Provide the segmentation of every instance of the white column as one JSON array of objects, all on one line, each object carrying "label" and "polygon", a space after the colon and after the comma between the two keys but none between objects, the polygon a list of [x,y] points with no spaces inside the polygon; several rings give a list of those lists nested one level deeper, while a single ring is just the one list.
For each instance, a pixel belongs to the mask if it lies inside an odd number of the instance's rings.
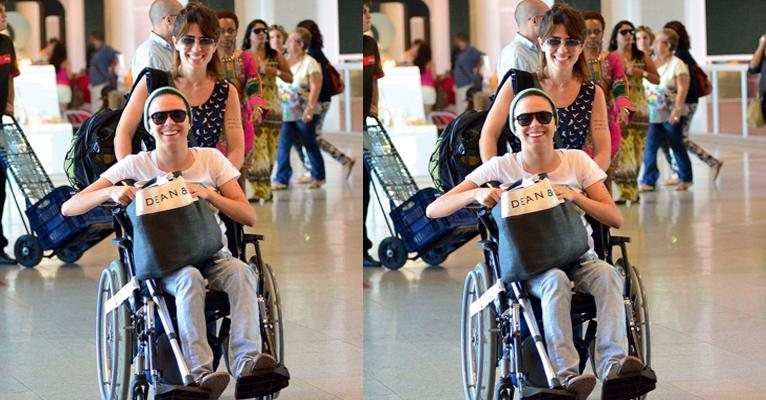
[{"label": "white column", "polygon": [[60,0],[65,12],[65,25],[67,41],[67,52],[72,72],[76,72],[85,68],[85,46],[86,38],[84,16],[84,0]]},{"label": "white column", "polygon": [[430,32],[433,64],[437,74],[441,74],[450,68],[450,59],[451,41],[449,25],[449,4],[448,0],[422,0],[428,5],[430,13]]}]

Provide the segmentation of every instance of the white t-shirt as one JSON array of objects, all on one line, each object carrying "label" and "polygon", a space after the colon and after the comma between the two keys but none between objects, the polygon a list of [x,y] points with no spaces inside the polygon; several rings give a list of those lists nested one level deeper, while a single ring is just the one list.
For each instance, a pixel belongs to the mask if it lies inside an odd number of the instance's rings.
[{"label": "white t-shirt", "polygon": [[[187,183],[194,183],[213,188],[217,188],[230,181],[239,177],[240,173],[221,152],[213,148],[191,148],[194,158],[192,166],[181,173]],[[128,179],[139,181],[146,181],[159,176],[163,176],[172,171],[163,171],[157,166],[156,151],[143,151],[137,154],[129,155],[111,167],[100,176],[113,184]],[[227,243],[225,232],[225,227],[216,212],[216,218],[222,233],[222,241],[225,249]]]},{"label": "white t-shirt", "polygon": [[277,81],[279,93],[282,105],[283,121],[300,121],[304,111],[308,105],[310,90],[310,83],[309,78],[311,74],[319,73],[321,77],[322,72],[320,64],[312,57],[306,54],[300,61],[290,67],[293,78],[292,83],[287,83],[278,78]]},{"label": "white t-shirt", "polygon": [[[584,151],[577,149],[560,149],[556,150],[561,162],[557,168],[546,175],[553,185],[564,185],[580,193],[585,193],[585,189],[596,183],[606,179],[606,174]],[[528,172],[522,167],[522,153],[508,153],[502,156],[496,156],[479,166],[465,178],[479,186],[487,182],[496,181],[502,183],[513,183],[521,179],[530,178],[536,174]],[[588,241],[591,252],[594,248],[591,226],[587,222],[583,212],[581,212],[581,219],[588,233]]]}]

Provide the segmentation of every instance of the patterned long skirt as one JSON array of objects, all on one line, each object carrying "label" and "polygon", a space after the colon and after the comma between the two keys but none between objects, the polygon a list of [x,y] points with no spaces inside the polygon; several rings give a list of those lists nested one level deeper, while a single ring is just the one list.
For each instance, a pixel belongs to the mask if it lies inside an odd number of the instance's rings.
[{"label": "patterned long skirt", "polygon": [[282,123],[281,121],[267,120],[256,128],[256,135],[253,146],[253,158],[248,177],[253,190],[253,198],[268,200],[272,198],[271,185],[271,174],[276,161],[276,157],[278,138]]},{"label": "patterned long skirt", "polygon": [[613,179],[619,188],[621,193],[621,200],[634,202],[638,201],[638,178],[643,159],[644,146],[648,124],[630,124],[622,130],[622,140],[619,153],[620,161],[618,166],[614,172]]}]

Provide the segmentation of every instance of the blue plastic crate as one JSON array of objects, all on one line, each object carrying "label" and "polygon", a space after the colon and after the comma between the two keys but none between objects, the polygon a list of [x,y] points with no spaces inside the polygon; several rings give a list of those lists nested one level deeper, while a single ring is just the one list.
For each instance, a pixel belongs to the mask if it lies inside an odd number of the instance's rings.
[{"label": "blue plastic crate", "polygon": [[478,220],[476,215],[467,210],[461,210],[446,218],[432,219],[427,218],[425,212],[426,207],[440,195],[435,188],[426,188],[419,191],[409,199],[391,211],[391,217],[397,232],[401,237],[408,252],[418,252],[443,239],[449,235],[461,235],[467,230],[472,230],[471,237],[475,234],[475,229]]},{"label": "blue plastic crate", "polygon": [[74,238],[81,242],[90,241],[103,238],[112,228],[112,216],[110,212],[97,207],[85,214],[72,217],[64,217],[61,213],[61,207],[64,202],[73,196],[76,192],[72,187],[63,186],[55,189],[38,202],[27,208],[26,213],[32,229],[40,240],[44,250],[57,249]]}]

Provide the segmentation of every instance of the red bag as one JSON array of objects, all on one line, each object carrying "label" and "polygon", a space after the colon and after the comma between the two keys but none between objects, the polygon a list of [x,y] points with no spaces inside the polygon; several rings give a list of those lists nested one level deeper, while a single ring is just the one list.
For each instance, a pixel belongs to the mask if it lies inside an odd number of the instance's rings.
[{"label": "red bag", "polygon": [[332,65],[328,63],[327,66],[327,78],[329,82],[329,92],[331,96],[339,94],[343,92],[345,88],[345,84],[339,73]]},{"label": "red bag", "polygon": [[698,97],[703,97],[712,94],[712,84],[705,72],[696,64],[694,66],[694,77],[692,77],[696,80],[698,91]]}]

